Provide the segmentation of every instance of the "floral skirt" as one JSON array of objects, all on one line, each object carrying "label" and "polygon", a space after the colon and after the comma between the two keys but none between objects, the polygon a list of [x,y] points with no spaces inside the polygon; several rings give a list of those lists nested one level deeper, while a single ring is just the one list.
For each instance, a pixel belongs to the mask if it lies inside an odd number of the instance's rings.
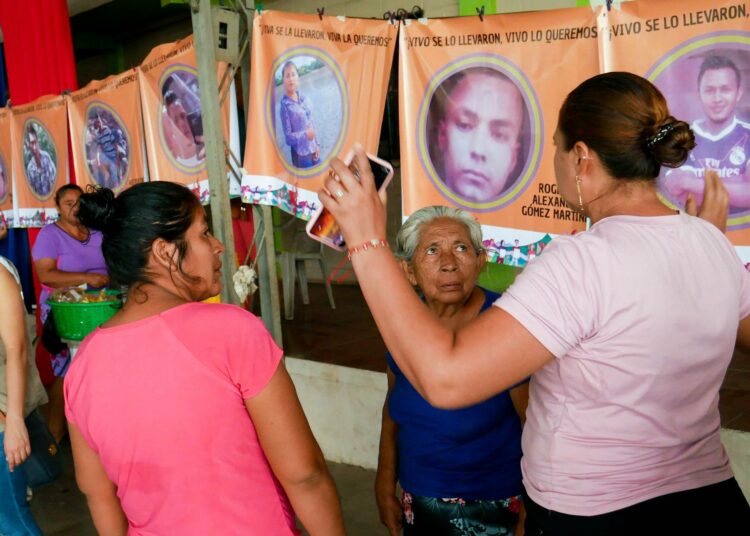
[{"label": "floral skirt", "polygon": [[404,536],[435,535],[446,536],[498,536],[513,535],[519,520],[519,512],[521,504],[521,495],[499,500],[469,500],[457,498],[436,498],[413,495],[405,491],[401,493],[404,516],[403,529]]}]

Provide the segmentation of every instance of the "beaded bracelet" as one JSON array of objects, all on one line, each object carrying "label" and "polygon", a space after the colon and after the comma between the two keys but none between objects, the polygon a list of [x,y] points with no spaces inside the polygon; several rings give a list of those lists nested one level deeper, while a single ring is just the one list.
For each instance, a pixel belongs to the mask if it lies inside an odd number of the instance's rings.
[{"label": "beaded bracelet", "polygon": [[384,239],[372,239],[358,246],[347,249],[347,255],[349,260],[351,260],[352,256],[357,253],[361,251],[367,251],[368,249],[372,249],[380,247],[389,247],[389,243]]}]

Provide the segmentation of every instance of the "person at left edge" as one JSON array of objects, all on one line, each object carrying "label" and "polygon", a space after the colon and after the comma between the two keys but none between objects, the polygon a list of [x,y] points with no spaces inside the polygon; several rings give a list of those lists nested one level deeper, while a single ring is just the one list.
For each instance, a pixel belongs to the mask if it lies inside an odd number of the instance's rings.
[{"label": "person at left edge", "polygon": [[34,360],[30,356],[26,324],[26,312],[24,308],[17,271],[11,262],[0,256],[0,352],[0,442],[3,446],[3,453],[0,462],[0,534],[11,536],[41,536],[41,532],[30,511],[26,494],[28,479],[23,465],[32,451],[27,427],[33,411],[47,400]]}]

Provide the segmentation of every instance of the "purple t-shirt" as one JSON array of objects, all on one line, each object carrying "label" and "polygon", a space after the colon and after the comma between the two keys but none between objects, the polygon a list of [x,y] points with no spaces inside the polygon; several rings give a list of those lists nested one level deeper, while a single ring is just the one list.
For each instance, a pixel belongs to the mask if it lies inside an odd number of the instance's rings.
[{"label": "purple t-shirt", "polygon": [[[89,240],[85,242],[81,242],[68,234],[55,224],[51,224],[44,227],[40,232],[32,249],[32,255],[34,262],[43,259],[55,259],[59,270],[67,272],[79,272],[107,274],[107,270],[101,249],[102,235],[99,231],[91,230]],[[45,303],[50,289],[44,285],[40,298],[40,303]]]}]

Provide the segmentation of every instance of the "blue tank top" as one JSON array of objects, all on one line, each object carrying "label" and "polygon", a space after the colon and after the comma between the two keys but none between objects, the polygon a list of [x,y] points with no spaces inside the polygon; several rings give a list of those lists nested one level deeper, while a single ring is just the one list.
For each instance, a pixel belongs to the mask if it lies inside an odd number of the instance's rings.
[{"label": "blue tank top", "polygon": [[[456,410],[445,410],[432,407],[411,385],[388,352],[386,361],[396,378],[388,404],[390,417],[397,423],[398,478],[403,489],[413,494],[429,497],[494,500],[507,498],[521,493],[521,423],[507,391],[476,405]],[[500,295],[483,289],[486,298],[481,311],[488,309]]]}]

